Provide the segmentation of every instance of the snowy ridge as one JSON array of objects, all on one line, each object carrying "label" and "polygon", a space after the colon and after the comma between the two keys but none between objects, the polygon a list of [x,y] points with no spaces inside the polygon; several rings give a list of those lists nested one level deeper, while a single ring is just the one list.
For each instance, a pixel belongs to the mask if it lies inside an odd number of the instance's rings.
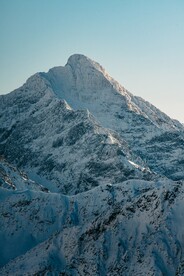
[{"label": "snowy ridge", "polygon": [[184,128],[182,124],[170,118],[148,102],[133,95],[111,77],[101,65],[82,55],[72,55],[64,67],[60,66],[50,69],[48,73],[37,73],[28,79],[24,85],[7,95],[0,96],[0,218],[0,275],[100,275],[104,276],[127,275],[135,276],[140,275],[184,275],[183,235],[184,229],[183,217],[184,187]]}]

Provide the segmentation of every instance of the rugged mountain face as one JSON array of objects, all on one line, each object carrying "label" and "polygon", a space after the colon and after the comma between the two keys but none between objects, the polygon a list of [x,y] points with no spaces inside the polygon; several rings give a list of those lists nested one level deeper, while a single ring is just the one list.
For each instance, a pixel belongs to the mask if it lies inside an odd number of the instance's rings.
[{"label": "rugged mountain face", "polygon": [[109,76],[99,64],[82,55],[72,55],[64,67],[53,68],[47,73],[38,73],[28,79],[22,87],[7,95],[0,96],[0,210],[1,218],[0,235],[1,275],[182,275],[184,259],[183,252],[184,241],[183,236],[184,226],[183,222],[184,172],[184,126],[172,119],[144,100],[134,96]]},{"label": "rugged mountain face", "polygon": [[127,143],[116,133],[100,126],[88,110],[72,110],[70,106],[63,100],[56,98],[52,89],[42,76],[38,74],[30,79],[22,88],[2,98],[1,107],[1,123],[0,153],[10,162],[14,162],[17,166],[22,168],[36,180],[39,175],[53,181],[52,185],[44,184],[52,192],[61,192],[67,194],[73,194],[87,190],[104,183],[118,183],[130,178],[145,179],[151,179],[156,177],[146,166],[141,159],[130,151]]},{"label": "rugged mountain face", "polygon": [[[87,108],[98,119],[102,126],[112,129],[118,132],[121,137],[127,141],[135,152],[144,159],[150,168],[160,174],[160,173],[174,180],[178,180],[184,177],[183,167],[184,135],[184,128],[178,121],[172,120],[166,115],[149,103],[138,97],[135,97],[108,75],[100,65],[81,55],[75,55],[70,57],[65,67],[57,67],[50,70],[45,76],[47,80],[51,83],[55,92],[60,98],[64,98],[74,109]],[[164,146],[161,142],[164,141]]]}]

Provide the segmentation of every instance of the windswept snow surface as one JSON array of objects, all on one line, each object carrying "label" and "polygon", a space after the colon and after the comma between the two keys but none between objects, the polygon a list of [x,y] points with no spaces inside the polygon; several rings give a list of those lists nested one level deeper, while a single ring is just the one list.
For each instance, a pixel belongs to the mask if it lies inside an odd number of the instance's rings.
[{"label": "windswept snow surface", "polygon": [[155,107],[141,98],[134,96],[111,77],[101,65],[82,55],[72,55],[64,67],[51,68],[48,73],[38,73],[29,78],[23,86],[7,95],[0,96],[0,212],[1,216],[0,227],[0,275],[137,275],[184,275],[184,237],[184,210],[183,206],[184,190],[184,126],[177,121],[170,118]]}]

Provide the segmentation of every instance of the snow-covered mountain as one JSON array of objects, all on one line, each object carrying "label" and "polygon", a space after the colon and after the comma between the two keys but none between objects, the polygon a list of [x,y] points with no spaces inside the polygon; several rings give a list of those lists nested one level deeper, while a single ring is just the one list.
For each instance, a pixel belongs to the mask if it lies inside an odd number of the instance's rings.
[{"label": "snow-covered mountain", "polygon": [[23,86],[7,95],[0,96],[0,210],[1,218],[0,235],[1,275],[183,275],[184,271],[183,239],[184,227],[183,221],[184,173],[184,126],[177,121],[170,118],[155,107],[141,98],[134,96],[117,82],[97,63],[82,55],[72,55],[65,66],[52,68],[48,73],[38,73],[29,78]]}]

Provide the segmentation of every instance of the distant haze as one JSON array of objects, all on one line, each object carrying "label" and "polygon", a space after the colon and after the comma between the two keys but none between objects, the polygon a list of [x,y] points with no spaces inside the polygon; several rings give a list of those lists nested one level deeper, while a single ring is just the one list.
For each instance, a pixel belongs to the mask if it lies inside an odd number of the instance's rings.
[{"label": "distant haze", "polygon": [[81,0],[76,1],[60,0],[33,0],[29,1],[23,0],[0,0],[0,7],[0,94],[5,94],[22,85],[29,76],[39,71],[45,71],[57,65],[65,65],[69,56],[75,53],[81,53],[100,63],[111,75],[132,93],[149,101],[170,116],[184,122],[183,104],[184,100],[183,86],[184,66],[184,57],[183,53],[184,45],[184,0],[156,0],[152,1],[144,0],[95,0],[91,1]]}]

